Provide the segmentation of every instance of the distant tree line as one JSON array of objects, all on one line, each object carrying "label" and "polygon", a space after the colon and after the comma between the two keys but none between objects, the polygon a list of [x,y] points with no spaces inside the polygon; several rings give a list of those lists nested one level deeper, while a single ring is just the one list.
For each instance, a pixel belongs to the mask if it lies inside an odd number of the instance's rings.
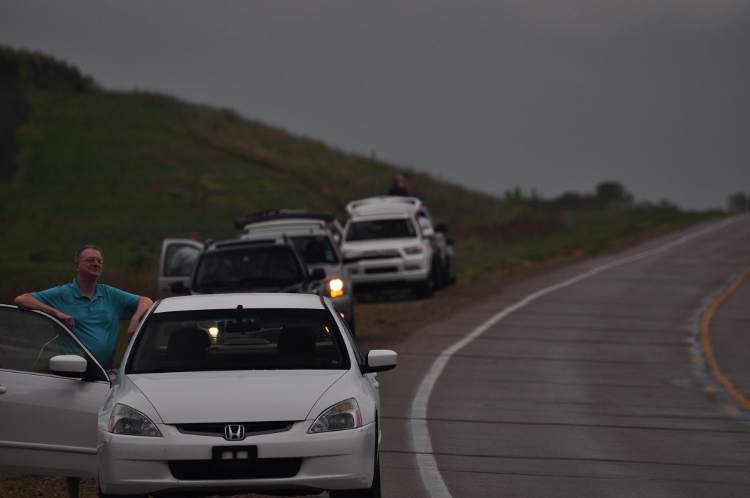
[{"label": "distant tree line", "polygon": [[606,181],[598,184],[596,187],[596,198],[600,200],[611,201],[617,201],[632,202],[633,198],[632,194],[625,190],[622,184],[616,181]]},{"label": "distant tree line", "polygon": [[731,212],[745,212],[750,211],[750,195],[746,194],[742,192],[737,192],[737,193],[730,195],[728,199],[728,210]]},{"label": "distant tree line", "polygon": [[38,52],[32,52],[22,49],[18,50],[4,46],[0,46],[0,80],[13,81],[25,85],[48,90],[86,91],[95,88],[95,81],[89,76],[84,76],[77,67]]},{"label": "distant tree line", "polygon": [[[621,183],[616,181],[604,181],[595,186],[595,194],[582,194],[574,192],[567,192],[553,201],[561,202],[565,204],[572,204],[596,201],[603,203],[616,202],[625,204],[629,204],[633,202],[633,195],[625,189]],[[540,201],[540,198],[533,188],[529,197],[525,196],[520,187],[505,191],[505,198],[506,202],[515,203],[529,201]]]},{"label": "distant tree line", "polygon": [[26,90],[31,88],[69,92],[83,92],[96,87],[92,77],[83,76],[77,68],[40,53],[0,46],[0,180],[6,181],[13,176],[15,169],[15,155],[19,151],[14,132],[29,119],[30,106]]}]

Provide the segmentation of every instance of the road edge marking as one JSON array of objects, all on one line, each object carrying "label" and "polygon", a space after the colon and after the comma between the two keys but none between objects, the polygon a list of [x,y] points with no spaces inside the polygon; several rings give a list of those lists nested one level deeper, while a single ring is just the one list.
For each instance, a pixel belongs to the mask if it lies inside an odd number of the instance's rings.
[{"label": "road edge marking", "polygon": [[737,403],[746,409],[750,411],[750,402],[723,374],[714,355],[713,348],[710,341],[710,321],[720,304],[730,295],[737,290],[750,272],[750,267],[748,267],[736,278],[728,288],[711,303],[701,318],[701,347],[707,366],[707,371],[711,373],[715,379]]},{"label": "road edge marking", "polygon": [[438,467],[433,451],[428,425],[427,409],[432,391],[448,362],[457,352],[474,341],[491,327],[515,311],[524,307],[542,296],[569,286],[613,268],[657,254],[682,244],[705,234],[722,228],[735,221],[735,217],[731,217],[715,224],[688,234],[661,246],[599,266],[581,274],[535,292],[499,312],[467,334],[465,337],[442,351],[435,359],[420,383],[413,401],[410,414],[410,426],[413,447],[423,484],[431,498],[452,498]]}]

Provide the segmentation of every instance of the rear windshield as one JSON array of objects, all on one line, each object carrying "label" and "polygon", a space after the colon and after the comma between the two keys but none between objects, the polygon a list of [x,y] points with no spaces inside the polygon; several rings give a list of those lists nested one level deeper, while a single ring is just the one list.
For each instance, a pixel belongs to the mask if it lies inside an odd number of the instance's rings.
[{"label": "rear windshield", "polygon": [[418,235],[411,220],[403,218],[401,219],[387,219],[351,222],[346,233],[346,241],[355,241],[377,239],[400,238],[412,238]]},{"label": "rear windshield", "polygon": [[204,253],[200,259],[192,288],[197,293],[220,293],[249,291],[260,292],[283,292],[292,286],[300,284],[304,279],[304,271],[298,259],[289,246],[266,247],[245,247]]},{"label": "rear windshield", "polygon": [[138,336],[126,368],[128,373],[147,373],[297,369],[349,369],[349,358],[339,331],[330,315],[325,310],[281,309],[242,309],[238,310],[214,310],[162,313],[156,313],[151,316]]}]

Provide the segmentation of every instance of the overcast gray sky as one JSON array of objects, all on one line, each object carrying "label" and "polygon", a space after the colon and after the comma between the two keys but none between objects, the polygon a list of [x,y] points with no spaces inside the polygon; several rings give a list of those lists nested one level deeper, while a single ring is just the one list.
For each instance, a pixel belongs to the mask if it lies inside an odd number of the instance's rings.
[{"label": "overcast gray sky", "polygon": [[368,155],[474,189],[500,195],[516,186],[550,199],[567,191],[592,192],[599,181],[618,180],[640,200],[657,202],[664,198],[688,209],[725,208],[728,195],[739,191],[750,194],[750,0],[509,0],[249,1],[140,0],[122,1],[0,0],[0,44],[45,52],[71,63],[109,89],[157,91],[189,101],[234,109],[241,114],[351,152]]}]

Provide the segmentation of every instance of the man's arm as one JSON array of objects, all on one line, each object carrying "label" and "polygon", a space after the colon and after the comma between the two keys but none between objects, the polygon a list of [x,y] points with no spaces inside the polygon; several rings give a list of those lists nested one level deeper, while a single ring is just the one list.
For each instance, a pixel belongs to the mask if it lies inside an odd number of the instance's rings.
[{"label": "man's arm", "polygon": [[43,303],[36,298],[30,293],[26,293],[19,296],[14,299],[14,304],[20,308],[32,310],[36,310],[44,312],[54,317],[65,325],[71,330],[73,330],[75,323],[73,317],[62,312],[53,307]]},{"label": "man's arm", "polygon": [[150,307],[152,306],[153,302],[150,298],[144,296],[140,296],[137,303],[136,309],[132,317],[131,317],[127,332],[129,341],[131,339],[141,320]]}]

